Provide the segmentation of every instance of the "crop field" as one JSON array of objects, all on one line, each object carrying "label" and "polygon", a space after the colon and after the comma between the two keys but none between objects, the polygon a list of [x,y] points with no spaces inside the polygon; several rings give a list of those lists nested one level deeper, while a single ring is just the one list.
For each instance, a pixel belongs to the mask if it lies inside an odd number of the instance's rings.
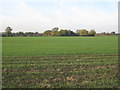
[{"label": "crop field", "polygon": [[5,88],[116,88],[120,87],[118,80],[118,37],[116,36],[103,36],[99,37],[3,37],[2,40],[2,87]]}]

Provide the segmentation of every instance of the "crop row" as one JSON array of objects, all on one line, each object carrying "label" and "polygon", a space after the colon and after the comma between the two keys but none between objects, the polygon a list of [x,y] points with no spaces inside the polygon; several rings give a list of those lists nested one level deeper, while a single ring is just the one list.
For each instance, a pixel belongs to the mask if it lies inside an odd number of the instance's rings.
[{"label": "crop row", "polygon": [[3,88],[42,88],[40,87],[49,88],[61,88],[59,87],[68,88],[110,88],[119,87],[118,80],[118,56],[116,55],[108,56],[110,55],[97,56],[93,55],[89,56],[91,55],[81,56],[74,55],[70,56],[46,56],[34,57],[23,58],[25,57],[17,58],[13,57],[7,58],[9,57],[3,57],[3,63],[2,67],[3,73]]}]

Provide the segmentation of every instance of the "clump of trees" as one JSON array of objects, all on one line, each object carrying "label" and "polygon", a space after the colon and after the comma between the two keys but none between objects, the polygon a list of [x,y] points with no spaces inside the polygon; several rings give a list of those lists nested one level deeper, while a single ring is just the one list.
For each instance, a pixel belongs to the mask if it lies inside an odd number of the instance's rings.
[{"label": "clump of trees", "polygon": [[95,30],[91,30],[88,35],[93,36],[97,33],[96,32]]},{"label": "clump of trees", "polygon": [[59,31],[58,32],[58,27],[56,27],[51,30],[47,30],[42,34],[45,36],[77,36],[75,32],[74,34],[74,32],[70,30],[62,29]]},{"label": "clump of trees", "polygon": [[96,32],[97,31],[93,30],[88,31],[85,29],[81,29],[83,30],[78,30],[76,31],[78,35],[83,36],[95,36]]},{"label": "clump of trees", "polygon": [[27,37],[36,36],[43,36],[43,34],[42,33],[34,32],[25,32],[25,33],[20,31],[15,33],[10,32],[12,31],[12,28],[11,27],[7,27],[5,30],[5,32],[2,32],[2,37],[14,37],[23,36]]},{"label": "clump of trees", "polygon": [[62,30],[58,31],[58,27],[55,28],[51,29],[53,30],[47,30],[42,34],[45,36],[93,36],[97,33],[96,32],[95,30],[91,30],[89,33],[86,29],[78,30],[76,32],[76,33],[70,30],[64,29],[60,29]]},{"label": "clump of trees", "polygon": [[11,34],[12,28],[10,27],[8,27],[6,28],[4,33],[2,33],[2,36],[7,36],[8,37],[12,36],[12,32]]},{"label": "clump of trees", "polygon": [[109,33],[108,31],[107,33],[105,32],[102,33],[96,34],[96,31],[94,30],[87,31],[86,29],[76,30],[76,32],[74,32],[70,30],[64,29],[60,29],[60,31],[58,27],[54,27],[53,29],[44,31],[43,33],[33,32],[24,32],[26,33],[19,31],[21,32],[12,33],[12,28],[11,27],[7,27],[5,30],[5,32],[2,32],[2,36],[5,37],[10,37],[23,36],[28,37],[28,36],[32,37],[33,36],[38,36],[36,37],[41,36],[94,36],[97,35],[97,36],[101,35],[99,36],[104,35],[117,35],[114,31]]}]

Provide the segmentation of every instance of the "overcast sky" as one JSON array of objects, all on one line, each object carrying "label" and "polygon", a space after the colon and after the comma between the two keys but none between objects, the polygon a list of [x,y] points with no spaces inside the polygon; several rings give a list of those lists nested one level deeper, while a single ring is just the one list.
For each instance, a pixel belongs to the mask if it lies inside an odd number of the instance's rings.
[{"label": "overcast sky", "polygon": [[26,32],[42,32],[46,30],[49,30],[55,27],[59,27],[59,29],[67,29],[75,31],[79,29],[87,29],[88,31],[92,29],[96,30],[98,33],[101,32],[110,32],[114,31],[117,32],[118,30],[118,1],[120,0],[8,0],[0,0],[0,30],[3,31],[8,26],[12,27],[13,28],[13,32],[23,31]]}]

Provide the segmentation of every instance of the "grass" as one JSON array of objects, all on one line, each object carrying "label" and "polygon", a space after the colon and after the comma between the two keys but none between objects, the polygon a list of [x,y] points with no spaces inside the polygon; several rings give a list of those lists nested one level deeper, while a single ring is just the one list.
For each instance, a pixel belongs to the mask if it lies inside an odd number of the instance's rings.
[{"label": "grass", "polygon": [[3,73],[3,77],[2,82],[3,88],[114,88],[119,87],[118,80],[118,54],[117,56],[118,48],[118,37],[113,36],[109,36],[107,37],[9,37],[3,38],[3,69],[2,67]]},{"label": "grass", "polygon": [[33,56],[50,55],[79,55],[84,54],[82,55],[91,54],[117,54],[118,47],[118,43],[117,36],[109,37],[109,36],[107,37],[13,37],[3,38],[3,56]]}]

